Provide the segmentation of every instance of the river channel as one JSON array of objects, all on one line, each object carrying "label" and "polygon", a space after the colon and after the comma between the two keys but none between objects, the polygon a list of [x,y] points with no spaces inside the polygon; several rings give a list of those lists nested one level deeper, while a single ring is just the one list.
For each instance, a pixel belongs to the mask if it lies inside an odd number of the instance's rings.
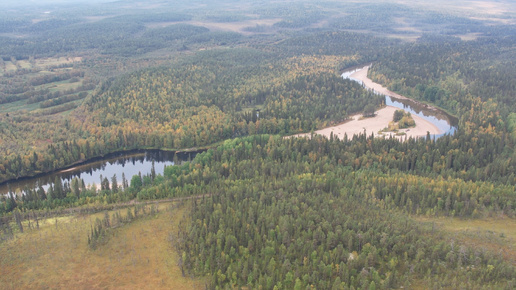
[{"label": "river channel", "polygon": [[[18,180],[8,182],[0,185],[0,194],[8,194],[9,190],[12,192],[21,192],[25,187],[32,188],[36,188],[40,185],[46,190],[55,180],[56,177],[60,178],[63,184],[66,182],[70,183],[72,179],[76,177],[82,179],[87,186],[99,185],[102,178],[107,177],[110,181],[112,176],[116,175],[118,182],[122,183],[122,173],[128,181],[135,175],[141,174],[145,175],[150,173],[153,166],[154,166],[156,174],[163,174],[164,168],[166,166],[174,165],[174,158],[175,152],[162,151],[158,150],[138,150],[134,151],[121,153],[116,153],[67,169],[34,177],[29,177]],[[384,89],[382,94],[385,95],[385,105],[402,109],[418,116],[434,124],[442,134],[432,135],[437,138],[446,134],[453,134],[457,127],[458,120],[443,111],[436,108],[429,109],[428,106],[406,98],[394,98],[396,94]],[[363,79],[354,78],[355,75],[362,70],[367,70],[370,66],[360,66],[345,71],[342,75],[343,78],[358,82],[369,89],[375,91],[371,85],[380,86],[369,79],[364,83]],[[196,153],[178,153],[175,161],[184,162],[194,157]]]},{"label": "river channel", "polygon": [[[439,134],[432,135],[432,137],[438,138],[447,134],[453,134],[457,128],[458,123],[458,119],[435,107],[430,107],[426,105],[401,96],[401,98],[396,98],[396,94],[382,87],[382,93],[374,89],[382,86],[367,78],[367,71],[370,65],[360,66],[349,69],[342,73],[342,77],[359,83],[368,89],[374,92],[385,96],[385,105],[399,108],[418,116],[426,120],[436,126],[441,133]],[[358,74],[362,71],[365,70],[366,74]]]},{"label": "river channel", "polygon": [[[4,184],[0,185],[0,194],[8,194],[9,190],[13,192],[21,192],[25,187],[32,188],[36,188],[40,185],[46,190],[50,184],[54,183],[56,177],[60,178],[63,184],[66,182],[70,183],[72,179],[76,177],[82,179],[87,187],[94,185],[99,186],[102,178],[107,177],[109,181],[116,174],[118,183],[121,184],[123,173],[129,182],[132,176],[140,174],[143,175],[149,174],[154,164],[156,174],[163,174],[165,166],[174,165],[174,158],[175,152],[156,150],[136,150],[129,152],[110,154],[104,157],[67,169],[34,177],[23,178],[19,180],[11,181]],[[176,153],[176,162],[183,162],[193,158],[197,153]]]}]

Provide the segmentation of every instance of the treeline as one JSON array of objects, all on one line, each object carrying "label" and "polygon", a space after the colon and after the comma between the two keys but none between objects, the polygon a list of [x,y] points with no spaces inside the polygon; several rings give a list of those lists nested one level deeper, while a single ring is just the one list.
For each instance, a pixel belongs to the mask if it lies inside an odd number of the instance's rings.
[{"label": "treeline", "polygon": [[126,214],[122,215],[120,211],[113,213],[111,217],[107,211],[105,213],[102,219],[97,218],[88,235],[88,246],[93,250],[107,242],[110,236],[113,229],[130,223],[144,217],[149,216],[153,216],[159,213],[159,208],[155,205],[150,205],[150,208],[146,205],[136,205],[133,209],[127,208]]},{"label": "treeline", "polygon": [[[35,90],[31,90],[31,87],[27,85],[23,85],[19,92],[23,92],[25,93],[17,94],[7,94],[9,95],[0,94],[0,104],[2,104],[14,102],[21,100],[36,98],[40,96],[45,94],[49,94],[49,90],[47,89]],[[28,104],[31,101],[27,101]]]},{"label": "treeline", "polygon": [[84,77],[84,71],[77,70],[73,70],[73,71],[63,73],[55,74],[48,74],[32,78],[28,81],[29,84],[33,86],[38,86],[44,84],[66,80],[68,80],[75,77]]},{"label": "treeline", "polygon": [[[335,65],[346,57],[311,57],[279,59],[274,55],[251,49],[237,49],[229,51],[210,51],[196,54],[167,67],[146,69],[106,82],[68,117],[46,119],[37,117],[71,109],[77,104],[69,102],[76,97],[56,97],[60,94],[50,92],[30,97],[28,101],[44,101],[40,107],[53,106],[44,111],[7,117],[0,116],[5,122],[0,123],[0,132],[2,136],[0,181],[57,169],[69,164],[119,150],[148,147],[176,149],[204,146],[229,138],[261,133],[284,134],[305,132],[343,121],[351,114],[361,112],[367,103],[379,107],[383,98],[364,90],[357,84],[340,79],[333,70]],[[43,140],[36,149],[28,140]],[[44,131],[33,123],[47,124]],[[66,150],[52,151],[50,144]],[[259,114],[252,114],[253,110],[262,108]],[[97,150],[86,150],[86,142],[92,148]],[[72,149],[69,144],[78,144]]]},{"label": "treeline", "polygon": [[[383,173],[373,168],[352,169],[353,161],[331,153],[348,143],[316,137],[309,139],[286,139],[270,136],[257,136],[228,141],[216,149],[198,155],[188,167],[167,167],[164,184],[170,184],[176,189],[194,192],[206,190],[210,195],[199,202],[194,202],[192,209],[176,239],[181,256],[179,264],[184,270],[196,275],[209,275],[212,287],[301,288],[312,285],[318,288],[393,288],[422,282],[437,287],[459,287],[474,288],[480,285],[512,288],[516,273],[513,267],[498,257],[446,241],[433,230],[422,228],[398,212],[468,216],[502,211],[513,216],[514,187],[444,178],[434,179],[403,173]],[[159,197],[160,187],[152,187],[138,193],[139,198]],[[363,137],[365,142],[374,140]]]},{"label": "treeline", "polygon": [[[32,188],[26,187],[18,194],[10,192],[5,196],[0,196],[0,216],[17,210],[27,214],[33,211],[58,211],[63,208],[83,206],[86,206],[86,210],[90,206],[111,204],[125,202],[135,199],[142,188],[163,183],[163,176],[155,174],[154,167],[148,175],[134,175],[128,180],[123,173],[119,180],[116,174],[111,177],[102,177],[98,184],[86,185],[82,179],[75,178],[68,182],[63,182],[58,176],[45,190],[41,185],[36,188]],[[167,197],[176,197],[174,194]]]},{"label": "treeline", "polygon": [[37,116],[43,116],[52,115],[67,111],[72,110],[78,107],[78,104],[74,103],[64,103],[66,104],[58,105],[53,105],[52,107],[38,111],[34,113],[33,114]]},{"label": "treeline", "polygon": [[[31,104],[63,96],[95,89],[98,81],[88,77],[84,78],[84,71],[72,71],[74,72],[55,74],[48,74],[32,78],[27,81],[24,76],[17,78],[5,81],[0,84],[4,91],[0,96],[0,104],[4,104],[26,100],[26,104]],[[54,91],[51,92],[48,88],[42,88],[37,86],[50,83],[67,80],[71,82],[79,82],[79,76],[83,82],[75,88]]]},{"label": "treeline", "polygon": [[480,98],[485,102],[491,100],[495,102],[499,111],[504,118],[511,112],[516,110],[514,103],[516,88],[513,80],[516,75],[513,55],[505,52],[510,50],[515,40],[514,37],[481,37],[477,40],[465,42],[455,38],[425,35],[413,45],[402,46],[391,50],[386,50],[386,55],[373,65],[371,73],[373,80],[388,86],[390,89],[423,101],[432,103],[456,113],[460,114],[468,110],[476,98]]},{"label": "treeline", "polygon": [[[115,177],[101,179],[99,189],[86,187],[79,179],[63,185],[59,179],[48,189],[25,189],[20,196],[12,194],[3,200],[3,212],[9,212],[16,208],[27,210],[50,208],[68,205],[78,205],[101,201],[109,203],[129,200],[136,197],[141,200],[154,199],[211,193],[212,189],[240,180],[246,180],[261,177],[272,180],[305,174],[309,176],[323,174],[332,178],[320,185],[327,189],[356,191],[360,198],[385,208],[400,209],[411,214],[440,215],[463,217],[477,217],[499,213],[515,216],[515,186],[507,181],[507,175],[515,176],[511,171],[498,179],[490,177],[497,175],[490,172],[484,177],[471,180],[462,177],[462,169],[447,168],[448,156],[435,156],[427,152],[439,152],[438,147],[446,144],[446,140],[436,142],[430,139],[418,142],[411,140],[401,143],[394,139],[379,139],[363,135],[347,141],[341,141],[336,138],[326,139],[322,137],[284,139],[259,135],[255,137],[227,141],[218,148],[199,155],[192,164],[166,167],[163,177],[152,173],[145,176],[136,175],[127,179],[123,175],[121,181]],[[415,153],[408,150],[406,144],[419,144],[424,152]],[[341,176],[334,173],[339,170],[347,172]],[[429,165],[422,165],[428,160],[435,160]],[[442,172],[434,172],[441,166]],[[52,151],[62,151],[56,147]],[[477,171],[487,172],[485,168]]]},{"label": "treeline", "polygon": [[[53,101],[62,97],[68,97],[72,94],[77,93],[82,96],[81,98],[85,97],[86,91],[95,89],[96,85],[95,81],[90,79],[88,80],[84,79],[82,84],[78,87],[74,89],[66,89],[68,90],[50,92],[47,90],[35,91],[38,93],[34,93],[33,96],[27,99],[27,104],[49,101]],[[60,101],[54,101],[58,103]]]},{"label": "treeline", "polygon": [[[299,164],[316,161],[317,166],[310,169],[310,173],[326,172],[344,165],[354,171],[367,170],[360,177],[367,188],[374,193],[373,197],[382,200],[389,207],[402,208],[413,214],[436,214],[456,216],[480,216],[494,212],[502,212],[507,215],[514,215],[514,187],[516,183],[513,164],[506,160],[490,159],[497,154],[496,148],[475,148],[479,151],[466,150],[460,146],[470,146],[469,141],[457,142],[453,141],[453,137],[445,136],[435,141],[429,138],[424,141],[410,139],[401,143],[395,139],[382,139],[364,135],[343,141],[331,137],[329,141],[317,136],[310,140],[296,138],[285,140],[275,141],[277,146],[270,145],[269,154],[275,160],[285,161],[289,167],[282,169],[279,165],[265,164],[259,161],[268,155],[256,156],[247,151],[265,153],[257,149],[256,145],[234,146],[233,151],[234,159],[251,158],[256,160],[230,164],[201,171],[195,170],[196,175],[190,175],[190,170],[183,174],[175,173],[174,169],[166,168],[164,176],[167,181],[161,186],[141,190],[142,186],[152,184],[156,176],[136,178],[130,185],[135,188],[130,195],[119,195],[118,191],[120,187],[114,178],[111,188],[108,178],[101,183],[101,191],[105,188],[117,196],[111,202],[133,198],[150,199],[200,194],[206,189],[203,185],[190,192],[178,191],[177,185],[182,189],[188,181],[194,180],[199,184],[204,184],[221,178],[214,173],[232,179],[241,179],[258,174],[277,178],[296,173],[301,174],[305,168]],[[50,146],[50,158],[41,160],[36,153],[29,159],[29,163],[46,168],[64,166],[66,162],[87,156],[101,155],[103,151],[101,146],[91,146],[89,142],[81,143],[72,142],[59,146]],[[46,203],[31,205],[38,200],[42,202],[48,198],[52,200],[63,200],[74,196],[80,200],[83,196],[77,190],[70,194],[74,186],[57,186],[58,190],[50,187],[49,192],[27,189],[17,200],[14,196],[4,204],[6,213],[17,207],[7,204],[23,204],[22,208],[33,209],[49,207]],[[124,147],[127,141],[134,142],[138,140],[136,135],[122,136],[109,144]],[[23,172],[22,159],[15,159],[11,161],[12,168],[17,168]],[[97,195],[96,191],[85,191],[89,197]],[[486,135],[477,140],[492,140],[492,136]],[[167,180],[174,175],[186,175],[178,179]],[[128,181],[123,177],[124,190],[129,186]],[[448,195],[450,191],[460,192],[460,194]],[[222,157],[212,157],[217,161]],[[469,152],[466,156],[460,152]],[[354,180],[356,175],[350,173]],[[352,188],[348,183],[345,187]]]},{"label": "treeline", "polygon": [[62,97],[54,98],[44,101],[40,103],[40,108],[46,108],[55,106],[85,98],[88,94],[85,92],[80,92],[82,93],[71,95],[67,95]]},{"label": "treeline", "polygon": [[[279,136],[258,135],[241,139],[228,140],[218,147],[197,155],[191,163],[166,167],[163,175],[133,176],[130,181],[124,179],[119,185],[115,176],[101,180],[100,190],[85,189],[79,180],[72,181],[72,185],[53,186],[46,200],[20,201],[11,196],[21,210],[32,204],[53,202],[53,206],[66,206],[90,203],[107,203],[135,198],[142,200],[206,194],[200,202],[194,202],[186,223],[176,237],[176,245],[180,250],[180,265],[185,271],[197,275],[208,275],[211,287],[225,287],[302,288],[312,285],[319,288],[406,287],[420,283],[434,287],[473,288],[481,286],[510,289],[516,283],[514,267],[489,251],[480,251],[456,244],[433,230],[416,224],[401,213],[471,217],[503,214],[514,217],[515,186],[489,181],[467,181],[449,176],[435,177],[430,169],[419,171],[410,164],[412,160],[403,157],[409,144],[418,144],[431,152],[447,143],[446,139],[399,142],[395,139],[377,139],[363,135],[344,142],[335,138],[283,138]],[[29,191],[25,198],[39,196]],[[439,164],[447,161],[437,158]]]},{"label": "treeline", "polygon": [[402,215],[391,213],[367,204],[352,196],[356,191],[328,192],[320,184],[329,181],[323,176],[308,176],[297,182],[297,177],[292,176],[269,184],[262,178],[235,185],[194,205],[189,218],[191,222],[183,228],[179,235],[181,259],[179,264],[193,274],[206,275],[211,279],[210,288],[234,287],[302,289],[308,287],[328,289],[364,288],[368,289],[410,287],[422,282],[429,287],[460,288],[474,288],[482,285],[510,289],[515,282],[515,268],[497,256],[460,245],[444,239],[429,229],[422,228]]},{"label": "treeline", "polygon": [[[82,52],[88,50],[97,50],[103,54],[130,57],[169,47],[173,47],[177,50],[184,48],[184,44],[195,45],[227,45],[232,44],[241,39],[241,35],[234,32],[224,32],[210,31],[204,27],[182,24],[173,24],[164,28],[146,28],[146,22],[132,20],[133,16],[109,18],[95,22],[77,22],[36,33],[24,39],[19,39],[8,37],[2,38],[4,44],[0,49],[0,56],[12,56],[18,59],[25,59],[31,56],[43,57],[52,56],[58,53]],[[152,16],[140,15],[145,19]]]}]

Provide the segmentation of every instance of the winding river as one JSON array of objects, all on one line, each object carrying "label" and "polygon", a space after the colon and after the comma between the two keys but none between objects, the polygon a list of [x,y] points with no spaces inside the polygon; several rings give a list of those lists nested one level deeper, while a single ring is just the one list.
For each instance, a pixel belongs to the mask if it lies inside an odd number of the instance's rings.
[{"label": "winding river", "polygon": [[195,156],[196,152],[188,153],[177,153],[168,151],[154,150],[135,150],[135,151],[120,153],[114,153],[71,168],[34,177],[29,177],[5,183],[0,186],[0,194],[8,194],[9,190],[13,192],[21,192],[25,187],[32,188],[37,188],[40,184],[46,190],[50,184],[54,183],[56,177],[61,179],[63,184],[66,182],[70,183],[72,179],[76,177],[84,180],[85,185],[88,187],[94,185],[99,186],[102,178],[106,177],[111,183],[111,178],[116,174],[117,181],[121,185],[123,173],[129,183],[132,176],[140,173],[143,175],[149,174],[154,166],[156,174],[163,174],[165,166],[174,165],[174,156],[176,153],[176,161],[181,162],[187,161]]},{"label": "winding river", "polygon": [[[154,166],[156,174],[162,174],[165,166],[174,165],[174,152],[155,150],[137,150],[130,152],[111,154],[68,169],[55,172],[8,182],[0,185],[0,194],[8,194],[9,190],[13,192],[21,192],[25,187],[36,188],[40,185],[46,189],[59,177],[62,183],[70,183],[72,179],[76,177],[84,180],[86,186],[99,185],[102,178],[106,177],[110,180],[115,174],[119,183],[122,183],[122,173],[129,182],[131,177],[140,173],[144,175],[149,174]],[[367,78],[367,72],[369,65],[352,68],[342,74],[343,78],[358,82],[367,88],[385,96],[385,104],[388,106],[403,109],[426,120],[438,128],[440,133],[432,135],[437,138],[446,134],[453,134],[457,127],[457,119],[441,110],[417,102],[396,94]],[[175,160],[181,162],[194,157],[196,153],[178,153]]]},{"label": "winding river", "polygon": [[397,94],[374,82],[367,77],[367,72],[370,66],[371,65],[365,65],[352,68],[343,72],[341,76],[345,79],[348,79],[357,82],[372,91],[385,96],[385,105],[401,109],[402,109],[431,123],[438,128],[441,133],[432,135],[433,137],[438,138],[446,134],[453,134],[457,128],[458,123],[458,119],[437,108],[426,105]]}]

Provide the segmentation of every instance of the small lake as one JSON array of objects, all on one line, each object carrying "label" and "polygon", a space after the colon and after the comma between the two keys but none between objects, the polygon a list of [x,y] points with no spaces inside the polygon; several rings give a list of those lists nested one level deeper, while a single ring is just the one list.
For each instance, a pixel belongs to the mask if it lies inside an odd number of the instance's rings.
[{"label": "small lake", "polygon": [[[382,94],[385,96],[385,105],[399,108],[418,116],[428,121],[437,127],[443,133],[430,136],[437,138],[448,134],[452,135],[456,131],[458,123],[458,119],[437,108],[430,109],[425,105],[409,99],[401,99]],[[363,81],[352,76],[355,73],[367,67],[362,65],[347,70],[340,75],[345,79],[348,79],[357,82],[368,89],[380,94],[371,88],[366,86]]]},{"label": "small lake", "polygon": [[135,150],[135,151],[120,153],[114,153],[98,159],[67,169],[34,177],[28,177],[13,181],[0,185],[0,194],[8,194],[10,188],[12,192],[22,191],[26,186],[29,188],[36,188],[41,184],[46,191],[50,184],[54,183],[56,177],[60,178],[63,184],[66,182],[70,183],[72,179],[76,177],[84,180],[85,185],[88,187],[94,184],[100,187],[101,178],[107,177],[111,181],[111,177],[116,174],[117,181],[121,185],[123,173],[129,183],[133,175],[141,174],[142,176],[150,173],[153,166],[154,166],[156,174],[163,174],[165,166],[174,165],[174,155],[176,155],[176,161],[179,163],[193,159],[197,153],[177,153],[168,151],[154,150]]}]

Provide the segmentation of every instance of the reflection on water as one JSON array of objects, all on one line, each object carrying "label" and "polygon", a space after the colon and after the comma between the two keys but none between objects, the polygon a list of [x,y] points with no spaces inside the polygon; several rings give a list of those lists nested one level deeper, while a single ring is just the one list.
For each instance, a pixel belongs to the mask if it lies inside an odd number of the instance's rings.
[{"label": "reflection on water", "polygon": [[[154,165],[156,174],[163,174],[165,166],[174,165],[174,152],[161,151],[157,150],[141,150],[128,153],[118,153],[110,155],[105,158],[58,172],[46,174],[42,176],[14,181],[0,186],[0,194],[7,194],[9,189],[13,192],[22,191],[26,186],[29,188],[37,188],[40,184],[46,190],[54,182],[56,177],[60,178],[63,184],[66,182],[70,183],[72,179],[76,177],[84,180],[84,184],[88,186],[96,185],[100,185],[102,179],[106,177],[111,181],[111,177],[116,174],[119,185],[122,181],[122,174],[129,182],[131,177],[140,173],[143,175],[149,174]],[[194,157],[197,153],[178,153],[176,156],[176,161],[182,162]]]},{"label": "reflection on water", "polygon": [[446,134],[453,134],[457,127],[457,122],[456,118],[452,118],[446,115],[442,111],[430,110],[425,110],[424,107],[419,104],[413,102],[409,100],[405,100],[397,99],[392,97],[386,96],[385,101],[386,105],[402,109],[414,115],[416,115],[430,122],[436,126],[440,131],[445,133],[434,135],[437,138],[445,135]]},{"label": "reflection on water", "polygon": [[[443,133],[430,136],[438,138],[447,134],[453,134],[457,128],[458,122],[457,118],[454,117],[441,110],[434,108],[429,110],[426,105],[418,103],[409,99],[400,99],[389,96],[385,96],[385,105],[399,108],[418,116],[428,121],[437,127]],[[355,73],[365,68],[361,66],[346,71],[341,75],[344,79],[348,79],[356,82],[365,87],[364,81],[351,77]],[[367,86],[367,89],[379,94],[373,89]]]}]

